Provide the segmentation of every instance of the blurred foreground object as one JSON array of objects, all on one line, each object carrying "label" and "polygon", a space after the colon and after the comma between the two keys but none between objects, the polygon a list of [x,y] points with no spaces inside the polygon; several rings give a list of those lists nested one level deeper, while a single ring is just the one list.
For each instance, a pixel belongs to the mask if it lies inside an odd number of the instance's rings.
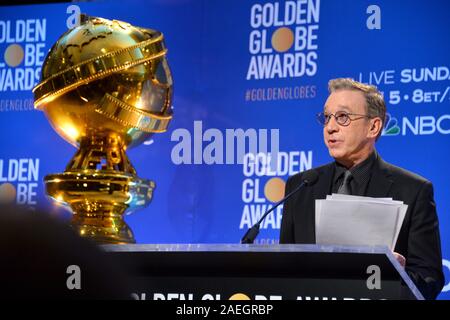
[{"label": "blurred foreground object", "polygon": [[[25,208],[9,206],[0,206],[0,248],[1,262],[0,267],[1,299],[10,299],[130,299],[127,279],[120,269],[116,268],[103,251],[98,248],[94,242],[80,237],[67,225],[43,212],[29,210]],[[77,279],[73,278],[75,274],[74,267],[77,271]],[[73,284],[78,284],[79,288],[73,288]]]}]

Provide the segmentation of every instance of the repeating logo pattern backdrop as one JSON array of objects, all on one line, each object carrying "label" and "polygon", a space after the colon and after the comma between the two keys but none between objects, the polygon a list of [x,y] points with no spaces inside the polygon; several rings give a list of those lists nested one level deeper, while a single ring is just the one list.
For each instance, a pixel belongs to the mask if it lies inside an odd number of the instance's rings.
[{"label": "repeating logo pattern backdrop", "polygon": [[[349,77],[378,86],[385,96],[389,114],[383,135],[376,147],[386,160],[422,175],[433,182],[441,230],[442,246],[447,284],[440,298],[450,298],[450,199],[450,173],[446,168],[450,154],[450,42],[450,4],[445,1],[331,1],[321,0],[285,1],[211,1],[193,0],[152,1],[134,0],[125,5],[120,1],[4,7],[0,13],[0,195],[2,201],[41,207],[64,219],[70,218],[70,213],[52,203],[45,195],[43,179],[46,174],[61,172],[76,150],[53,131],[42,112],[34,110],[31,89],[39,80],[42,63],[47,52],[60,35],[75,23],[78,10],[89,15],[121,20],[162,31],[169,51],[168,58],[174,80],[174,118],[167,133],[157,135],[128,153],[140,176],[156,181],[154,198],[149,206],[126,217],[139,243],[237,243],[248,228],[269,208],[282,197],[286,179],[290,175],[331,161],[322,139],[322,129],[315,119],[327,96],[327,83],[330,78]],[[263,225],[257,243],[277,243],[282,207],[270,214]]]}]

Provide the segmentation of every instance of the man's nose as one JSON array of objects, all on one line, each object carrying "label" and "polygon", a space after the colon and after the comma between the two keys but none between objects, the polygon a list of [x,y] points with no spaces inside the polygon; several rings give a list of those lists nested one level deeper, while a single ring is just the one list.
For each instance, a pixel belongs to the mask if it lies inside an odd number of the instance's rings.
[{"label": "man's nose", "polygon": [[326,125],[326,129],[329,134],[330,134],[339,130],[339,126],[337,122],[335,117],[334,116],[330,116],[330,118],[327,124]]}]

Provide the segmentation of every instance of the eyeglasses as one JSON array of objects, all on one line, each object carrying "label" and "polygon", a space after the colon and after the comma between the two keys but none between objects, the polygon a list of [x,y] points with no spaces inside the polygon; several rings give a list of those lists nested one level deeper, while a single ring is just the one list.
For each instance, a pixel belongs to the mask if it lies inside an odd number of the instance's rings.
[{"label": "eyeglasses", "polygon": [[[348,126],[351,122],[352,121],[360,119],[365,118],[365,117],[370,118],[370,116],[366,115],[350,113],[343,111],[339,111],[335,113],[337,114],[329,114],[322,112],[317,114],[316,116],[318,121],[321,125],[326,126],[329,122],[332,116],[333,116],[338,124],[342,126]],[[359,116],[356,118],[352,118],[349,116]]]}]

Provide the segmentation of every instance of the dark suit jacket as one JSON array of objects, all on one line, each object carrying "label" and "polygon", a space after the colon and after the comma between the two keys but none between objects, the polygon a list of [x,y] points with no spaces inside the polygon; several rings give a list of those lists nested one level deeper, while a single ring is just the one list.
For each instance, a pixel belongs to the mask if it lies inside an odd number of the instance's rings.
[{"label": "dark suit jacket", "polygon": [[[394,250],[406,257],[406,270],[426,299],[434,299],[442,289],[444,282],[444,277],[442,269],[442,259],[438,221],[433,194],[433,188],[431,183],[422,177],[398,167],[385,162],[378,156],[372,170],[372,175],[368,187],[366,197],[391,197],[395,200],[400,200],[409,206]],[[314,185],[305,187],[299,192],[291,197],[284,205],[280,237],[280,243],[296,243],[315,244],[315,199],[325,199],[327,194],[331,193],[332,183],[335,167],[334,162],[314,169],[318,174],[318,180]],[[304,172],[290,177],[286,185],[286,194],[292,190],[301,183]]]}]

